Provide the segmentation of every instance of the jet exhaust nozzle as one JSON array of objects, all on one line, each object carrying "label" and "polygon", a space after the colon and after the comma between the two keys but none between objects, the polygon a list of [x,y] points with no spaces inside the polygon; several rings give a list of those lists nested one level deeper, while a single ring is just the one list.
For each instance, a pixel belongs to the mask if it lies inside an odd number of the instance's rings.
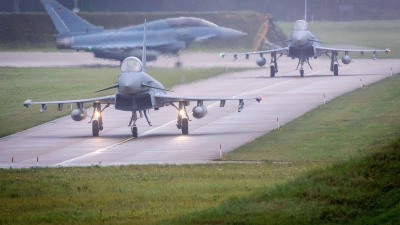
[{"label": "jet exhaust nozzle", "polygon": [[70,37],[66,37],[64,38],[57,38],[56,43],[57,48],[60,49],[70,49],[72,45],[72,38]]}]

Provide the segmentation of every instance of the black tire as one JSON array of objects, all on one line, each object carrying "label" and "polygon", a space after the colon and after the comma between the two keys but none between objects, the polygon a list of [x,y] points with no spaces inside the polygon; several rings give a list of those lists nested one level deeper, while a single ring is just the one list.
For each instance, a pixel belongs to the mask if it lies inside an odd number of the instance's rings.
[{"label": "black tire", "polygon": [[275,73],[276,71],[275,70],[275,66],[270,66],[270,77],[275,77]]},{"label": "black tire", "polygon": [[182,66],[182,62],[178,61],[175,63],[175,67],[177,68],[181,68]]},{"label": "black tire", "polygon": [[188,120],[187,118],[183,118],[182,121],[182,126],[181,130],[182,128],[182,133],[183,135],[187,135],[188,133]]},{"label": "black tire", "polygon": [[133,126],[131,129],[132,133],[132,136],[135,138],[139,137],[138,136],[138,131],[137,127]]},{"label": "black tire", "polygon": [[338,64],[335,64],[334,67],[333,71],[335,76],[339,75],[338,74]]},{"label": "black tire", "polygon": [[93,120],[92,123],[92,135],[95,136],[99,136],[99,124],[98,120]]},{"label": "black tire", "polygon": [[300,73],[301,77],[304,77],[304,70],[300,70]]}]

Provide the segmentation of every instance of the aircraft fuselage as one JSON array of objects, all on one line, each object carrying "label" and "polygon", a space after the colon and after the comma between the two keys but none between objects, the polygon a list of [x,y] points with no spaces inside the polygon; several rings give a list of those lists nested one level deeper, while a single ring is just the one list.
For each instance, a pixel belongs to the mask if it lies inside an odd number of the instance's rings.
[{"label": "aircraft fuselage", "polygon": [[316,47],[319,45],[319,41],[310,31],[306,30],[294,30],[291,35],[290,40],[290,42],[288,48],[289,52],[288,53],[288,57],[295,58],[300,58],[304,59],[307,58],[316,57],[317,55]]}]

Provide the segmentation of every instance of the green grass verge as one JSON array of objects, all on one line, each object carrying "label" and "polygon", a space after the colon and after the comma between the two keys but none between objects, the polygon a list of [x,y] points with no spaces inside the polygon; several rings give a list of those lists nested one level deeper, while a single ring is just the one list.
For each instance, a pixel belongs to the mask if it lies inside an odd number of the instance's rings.
[{"label": "green grass verge", "polygon": [[[359,46],[371,48],[383,49],[390,48],[391,52],[388,54],[382,53],[378,53],[378,58],[400,58],[400,21],[357,21],[355,22],[309,22],[309,29],[320,41],[330,44],[323,46],[336,45],[342,45]],[[293,23],[283,22],[279,22],[277,23],[288,37],[293,29]],[[352,57],[359,57],[360,53],[350,53]],[[372,54],[366,53],[364,57],[372,57]]]},{"label": "green grass verge", "polygon": [[326,105],[322,105],[298,118],[282,127],[282,130],[275,130],[227,154],[226,157],[229,160],[255,160],[278,161],[333,161],[346,159],[356,155],[372,144],[380,141],[393,135],[393,131],[399,129],[400,119],[400,103],[399,99],[400,93],[400,76],[396,76],[387,78],[376,83],[338,97],[332,100]]},{"label": "green grass verge", "polygon": [[148,165],[114,166],[102,167],[98,166],[66,168],[60,168],[0,169],[0,224],[120,224],[147,224],[215,206],[229,199],[248,196],[254,192],[292,179],[305,171],[321,166],[317,163],[277,164],[256,164],[220,164],[198,165]]},{"label": "green grass verge", "polygon": [[[231,199],[214,208],[178,217],[172,221],[164,222],[168,224],[400,224],[400,136],[382,142],[370,148],[374,153],[365,157],[360,157],[340,163],[336,163],[332,166],[303,175],[293,181],[279,185],[271,189],[266,188],[250,197]],[[395,135],[400,135],[398,130]]]},{"label": "green grass verge", "polygon": [[[119,68],[109,68],[104,67],[100,68],[0,68],[0,101],[2,105],[0,109],[0,137],[3,137],[69,114],[68,109],[58,113],[55,105],[49,105],[47,112],[40,114],[39,107],[30,106],[36,110],[23,108],[23,102],[28,99],[36,101],[45,101],[88,98],[114,94],[116,90],[111,90],[93,94],[94,91],[107,87],[112,86],[117,79],[119,72]],[[184,83],[188,83],[220,74],[225,72],[225,68],[170,69],[160,68],[148,68],[148,73],[161,82],[167,89],[181,83],[181,78],[184,78]],[[230,72],[246,70],[246,68],[231,68]],[[91,105],[87,103],[87,108]]]}]

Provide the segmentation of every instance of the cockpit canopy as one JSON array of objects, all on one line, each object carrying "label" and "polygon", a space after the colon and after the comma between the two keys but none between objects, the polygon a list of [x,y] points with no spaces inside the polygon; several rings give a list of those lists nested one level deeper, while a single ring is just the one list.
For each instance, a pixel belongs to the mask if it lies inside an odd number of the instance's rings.
[{"label": "cockpit canopy", "polygon": [[188,27],[199,26],[214,27],[218,27],[217,25],[209,21],[203,19],[192,17],[180,17],[178,18],[170,18],[166,19],[171,27],[179,28],[180,26],[181,28]]},{"label": "cockpit canopy", "polygon": [[142,71],[142,64],[140,60],[138,58],[134,57],[127,57],[121,64],[121,73],[138,72]]},{"label": "cockpit canopy", "polygon": [[299,20],[295,22],[294,25],[293,31],[304,31],[308,30],[308,23],[307,25],[306,21],[302,20]]}]

